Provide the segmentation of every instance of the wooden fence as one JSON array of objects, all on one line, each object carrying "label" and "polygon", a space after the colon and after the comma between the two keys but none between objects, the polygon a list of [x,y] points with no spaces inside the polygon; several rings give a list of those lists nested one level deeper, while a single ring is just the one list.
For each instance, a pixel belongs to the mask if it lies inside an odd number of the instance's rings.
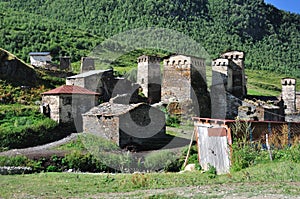
[{"label": "wooden fence", "polygon": [[[228,173],[230,168],[231,146],[232,142],[244,136],[249,142],[266,147],[266,135],[268,135],[269,143],[272,147],[281,148],[300,142],[300,123],[288,122],[259,121],[247,121],[225,120],[206,118],[193,118],[196,135],[196,139],[198,144],[198,148],[199,162],[203,169],[205,170],[209,169],[209,165],[214,166],[216,169],[218,174],[224,173]],[[231,130],[236,129],[237,123],[248,128],[241,131]],[[247,130],[247,135],[244,134]]]}]

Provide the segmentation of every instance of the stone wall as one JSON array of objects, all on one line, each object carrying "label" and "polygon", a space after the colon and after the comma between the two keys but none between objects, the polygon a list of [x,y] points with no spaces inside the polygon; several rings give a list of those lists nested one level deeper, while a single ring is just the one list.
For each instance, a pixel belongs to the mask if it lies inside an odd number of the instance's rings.
[{"label": "stone wall", "polygon": [[169,137],[165,134],[166,130],[165,125],[165,116],[163,112],[158,109],[145,104],[125,105],[106,103],[92,109],[87,113],[82,115],[83,119],[83,131],[94,134],[114,142],[122,148],[134,148],[138,150],[143,149],[153,149],[166,143],[166,140],[170,141]]},{"label": "stone wall", "polygon": [[286,107],[285,113],[287,114],[291,114],[296,112],[296,79],[290,78],[285,78],[281,80],[282,88],[282,98]]},{"label": "stone wall", "polygon": [[138,148],[151,148],[151,145],[155,145],[152,139],[155,138],[164,138],[166,130],[165,123],[165,116],[163,112],[158,109],[145,104],[138,107],[123,115],[120,115],[120,147],[135,146]]},{"label": "stone wall", "polygon": [[59,66],[60,70],[65,70],[69,71],[71,68],[71,58],[69,57],[60,57],[60,64]]},{"label": "stone wall", "polygon": [[47,105],[48,103],[50,110],[50,118],[55,121],[59,123],[60,121],[60,114],[59,116],[60,110],[59,111],[60,107],[60,103],[59,96],[57,95],[44,95],[42,98],[42,105]]},{"label": "stone wall", "polygon": [[292,114],[286,115],[285,120],[287,122],[300,122],[300,114],[299,113],[297,114]]},{"label": "stone wall", "polygon": [[243,73],[243,68],[236,64],[236,62],[229,59],[219,58],[221,59],[217,59],[213,60],[212,64],[213,76],[213,81],[216,81],[216,78],[221,78],[223,79],[224,87],[228,92],[237,97],[241,98],[246,95],[246,92],[245,77]]},{"label": "stone wall", "polygon": [[[245,67],[244,63],[245,57],[245,53],[240,51],[231,51],[221,54],[221,56],[222,58],[227,59],[233,62],[234,64],[234,65],[238,66],[240,71],[239,78],[241,89],[239,92],[241,92],[241,96],[246,96],[247,92],[247,88],[246,90],[247,85],[245,73]],[[237,85],[236,83],[235,85]]]},{"label": "stone wall", "polygon": [[190,70],[189,68],[185,68],[181,69],[171,65],[166,65],[168,66],[164,66],[164,70],[162,86],[162,101],[166,102],[175,101],[175,100],[179,101],[183,101],[191,99],[191,85],[190,74]]},{"label": "stone wall", "polygon": [[112,117],[106,116],[108,117],[103,116],[91,115],[82,114],[83,120],[83,130],[84,132],[93,134],[108,140],[111,140],[119,145],[119,117],[115,116],[116,117],[110,116]]},{"label": "stone wall", "polygon": [[147,56],[143,55],[138,58],[137,82],[142,88],[144,95],[150,99],[151,103],[156,103],[160,101],[161,99],[161,76],[160,63],[160,59],[157,57]]},{"label": "stone wall", "polygon": [[88,57],[82,57],[81,60],[81,71],[80,69],[81,73],[82,73],[93,70],[95,70],[95,63],[94,58]]},{"label": "stone wall", "polygon": [[82,87],[84,88],[85,84],[84,78],[67,78],[66,81],[66,85],[72,85]]},{"label": "stone wall", "polygon": [[210,117],[210,99],[209,94],[207,90],[206,77],[206,69],[205,64],[203,59],[199,58],[181,55],[177,55],[164,60],[164,70],[162,86],[162,101],[166,103],[174,102],[175,101],[180,102],[184,102],[191,101],[194,113],[192,114],[195,116]]},{"label": "stone wall", "polygon": [[42,98],[42,102],[43,106],[48,104],[50,109],[50,118],[59,123],[64,124],[68,124],[70,127],[70,129],[75,129],[75,126],[78,131],[82,131],[82,118],[81,114],[85,113],[86,112],[96,105],[97,105],[98,101],[98,96],[90,95],[70,95],[62,94],[60,95],[44,95]]},{"label": "stone wall", "polygon": [[297,92],[296,95],[296,108],[299,112],[300,110],[300,92]]},{"label": "stone wall", "polygon": [[256,99],[245,99],[243,102],[242,106],[239,107],[239,112],[238,114],[240,119],[248,120],[263,121],[285,121],[283,101],[264,101]]}]

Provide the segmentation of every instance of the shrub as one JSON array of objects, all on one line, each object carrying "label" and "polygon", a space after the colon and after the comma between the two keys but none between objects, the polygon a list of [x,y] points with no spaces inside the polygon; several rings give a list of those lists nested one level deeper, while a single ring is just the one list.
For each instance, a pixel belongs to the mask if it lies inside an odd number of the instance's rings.
[{"label": "shrub", "polygon": [[78,152],[75,151],[75,152],[66,155],[65,158],[62,159],[62,162],[67,168],[77,170],[84,172],[99,172],[106,171],[107,169],[107,168],[103,163],[98,160],[92,155],[90,153],[86,154],[82,154]]},{"label": "shrub", "polygon": [[240,145],[237,143],[233,143],[232,146],[232,156],[231,163],[232,161],[231,170],[234,171],[238,171],[240,170],[248,167],[254,165],[256,159],[259,155],[259,152],[254,148],[249,145]]},{"label": "shrub", "polygon": [[174,161],[177,161],[175,154],[167,150],[160,150],[162,151],[158,151],[152,152],[145,157],[145,161],[144,164],[145,168],[151,171],[167,170],[169,168],[170,168]]},{"label": "shrub", "polygon": [[[193,145],[190,150],[189,158],[188,159],[187,164],[195,164],[195,168],[198,170],[201,170],[202,169],[200,163],[199,165],[198,152],[197,145]],[[182,150],[181,155],[179,159],[179,163],[180,163],[181,170],[185,169],[183,168],[182,167],[185,161],[188,151],[188,148],[190,147],[187,147]]]},{"label": "shrub", "polygon": [[133,174],[131,180],[132,184],[137,188],[145,187],[149,185],[149,177],[143,174]]},{"label": "shrub", "polygon": [[208,170],[205,172],[209,175],[207,176],[212,179],[212,178],[216,178],[217,174],[216,168],[213,166],[209,164],[208,166]]},{"label": "shrub", "polygon": [[24,156],[0,156],[0,166],[5,166],[22,167],[29,167],[31,168],[33,172],[37,172],[42,170],[41,161],[35,161],[28,158]]}]

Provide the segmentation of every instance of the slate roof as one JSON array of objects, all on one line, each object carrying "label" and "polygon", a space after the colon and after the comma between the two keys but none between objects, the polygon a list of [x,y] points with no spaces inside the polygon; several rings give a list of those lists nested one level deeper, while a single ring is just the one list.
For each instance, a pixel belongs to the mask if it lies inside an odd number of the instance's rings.
[{"label": "slate roof", "polygon": [[86,72],[76,75],[68,77],[66,78],[69,79],[73,79],[82,78],[97,74],[101,74],[105,72],[111,71],[113,69],[110,69],[106,70],[93,70]]},{"label": "slate roof", "polygon": [[107,103],[103,103],[98,106],[93,108],[84,114],[82,115],[93,115],[110,116],[118,116],[126,113],[142,105],[146,105],[145,103],[131,104],[121,104],[106,102]]},{"label": "slate roof", "polygon": [[91,95],[100,95],[100,94],[89,90],[78,86],[70,85],[65,85],[61,86],[52,90],[42,93],[42,95],[51,95],[68,94],[74,94]]}]

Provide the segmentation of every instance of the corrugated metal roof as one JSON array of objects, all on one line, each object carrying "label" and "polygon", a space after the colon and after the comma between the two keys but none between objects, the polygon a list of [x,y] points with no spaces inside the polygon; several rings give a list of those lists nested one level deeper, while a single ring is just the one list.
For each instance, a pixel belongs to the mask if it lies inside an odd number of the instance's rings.
[{"label": "corrugated metal roof", "polygon": [[74,79],[87,77],[93,75],[99,74],[110,71],[113,69],[108,69],[106,70],[93,70],[86,72],[76,75],[68,77],[66,78],[69,79]]},{"label": "corrugated metal roof", "polygon": [[29,55],[32,56],[43,56],[50,55],[50,52],[30,52]]},{"label": "corrugated metal roof", "polygon": [[106,102],[108,103],[103,103],[98,106],[91,109],[91,110],[84,114],[85,115],[91,115],[112,116],[116,116],[124,114],[142,105],[148,105],[144,103],[132,104],[122,104],[112,103]]},{"label": "corrugated metal roof", "polygon": [[100,95],[100,94],[89,90],[78,86],[70,85],[65,85],[61,86],[52,90],[42,93],[42,95],[50,95],[67,94],[74,94],[91,95]]}]

